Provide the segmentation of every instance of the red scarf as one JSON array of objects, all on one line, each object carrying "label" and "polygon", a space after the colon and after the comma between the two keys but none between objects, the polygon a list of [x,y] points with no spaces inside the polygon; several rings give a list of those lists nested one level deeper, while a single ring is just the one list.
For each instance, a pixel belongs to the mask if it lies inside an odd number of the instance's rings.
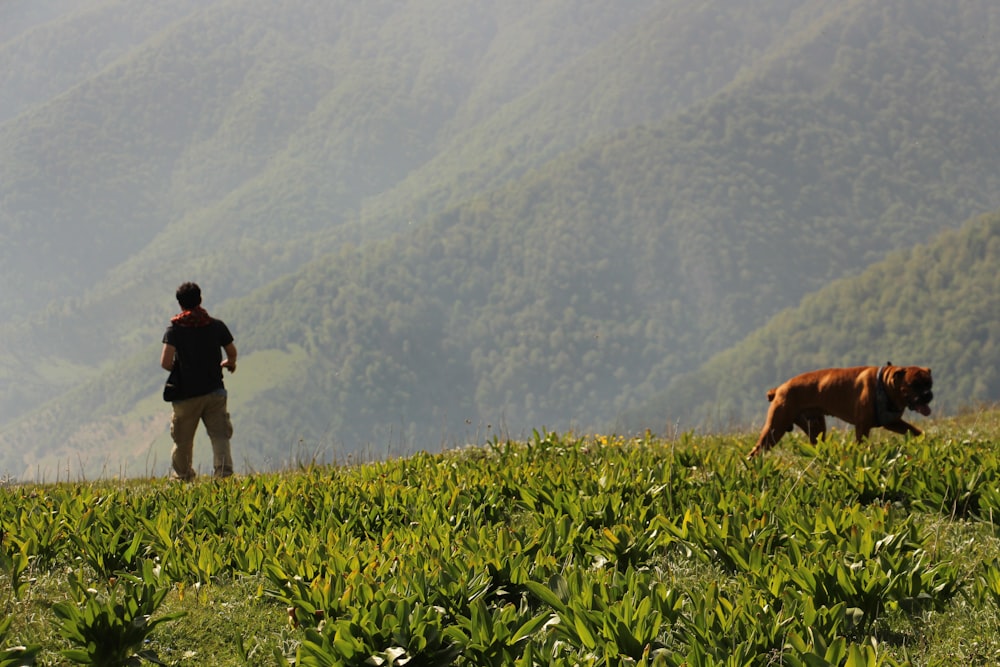
[{"label": "red scarf", "polygon": [[172,318],[171,322],[173,325],[185,327],[200,327],[209,326],[211,319],[205,308],[198,306],[192,309],[183,311]]}]

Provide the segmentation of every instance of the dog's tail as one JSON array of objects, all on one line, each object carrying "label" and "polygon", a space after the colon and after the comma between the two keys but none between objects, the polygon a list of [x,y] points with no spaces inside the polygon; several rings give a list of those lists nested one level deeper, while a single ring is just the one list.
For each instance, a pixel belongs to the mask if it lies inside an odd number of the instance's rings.
[{"label": "dog's tail", "polygon": [[773,388],[769,390],[768,389],[767,395],[768,401],[771,402],[774,400],[776,394],[777,388]]}]

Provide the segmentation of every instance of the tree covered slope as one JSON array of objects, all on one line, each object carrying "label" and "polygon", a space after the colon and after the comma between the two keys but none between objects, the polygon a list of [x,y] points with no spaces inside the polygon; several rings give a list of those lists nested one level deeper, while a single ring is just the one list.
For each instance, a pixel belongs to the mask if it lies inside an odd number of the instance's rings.
[{"label": "tree covered slope", "polygon": [[[600,3],[508,6],[434,4],[420,11],[376,3],[347,9],[334,21],[309,3],[289,5],[287,14],[263,4],[224,2],[199,10],[66,95],[101,85],[110,72],[136,70],[128,86],[152,95],[150,73],[192,73],[180,88],[199,92],[168,114],[152,103],[133,126],[121,103],[111,107],[140,147],[94,168],[76,152],[53,210],[81,201],[79,235],[65,240],[24,224],[8,226],[23,248],[38,243],[90,252],[104,242],[120,252],[100,271],[88,263],[57,276],[79,293],[34,301],[1,327],[0,372],[12,380],[4,385],[3,465],[18,472],[69,458],[140,462],[164,436],[155,355],[178,281],[202,281],[211,308],[233,327],[247,361],[232,380],[233,410],[243,450],[256,466],[279,458],[296,442],[350,453],[386,446],[405,450],[467,440],[500,429],[518,436],[536,427],[606,429],[682,379],[813,294],[1000,206],[1000,138],[994,112],[1000,102],[996,9],[986,1],[898,2],[773,2],[743,13],[694,2],[640,3],[611,18]],[[159,183],[128,190],[148,203],[130,235],[102,194],[121,178]],[[0,126],[0,150],[28,156],[21,133],[62,107],[85,113],[62,97]],[[27,295],[30,276],[54,272],[60,253],[12,277]],[[25,184],[38,162],[28,159],[0,168]],[[30,188],[12,187],[1,201],[48,201]],[[969,384],[964,401],[990,397]],[[2,220],[28,220],[14,207]],[[899,290],[895,281],[872,289]]]},{"label": "tree covered slope", "polygon": [[803,371],[830,366],[877,365],[890,361],[900,365],[930,366],[935,380],[935,410],[946,411],[998,400],[1000,390],[1000,323],[995,316],[1000,306],[1000,211],[972,219],[957,230],[944,233],[929,243],[893,253],[857,276],[840,280],[806,297],[800,305],[786,310],[738,344],[712,358],[695,371],[678,376],[664,393],[640,408],[624,415],[623,428],[661,428],[670,423],[691,427],[761,422],[766,411],[766,390]]}]

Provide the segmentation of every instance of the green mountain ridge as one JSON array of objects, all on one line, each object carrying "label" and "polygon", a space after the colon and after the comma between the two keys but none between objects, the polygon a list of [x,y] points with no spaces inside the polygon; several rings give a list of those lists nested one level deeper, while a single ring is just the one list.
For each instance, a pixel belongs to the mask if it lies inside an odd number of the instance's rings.
[{"label": "green mountain ridge", "polygon": [[[366,449],[399,451],[461,443],[501,431],[521,436],[533,428],[605,429],[749,334],[804,297],[1000,204],[1000,143],[993,118],[1000,88],[989,3],[968,0],[949,12],[932,2],[772,3],[754,13],[727,15],[693,2],[651,3],[607,31],[592,51],[581,47],[602,10],[584,11],[575,56],[539,64],[545,73],[519,91],[495,50],[464,72],[505,72],[495,82],[476,82],[419,142],[421,155],[371,181],[400,140],[354,144],[352,156],[368,156],[347,174],[341,154],[322,149],[316,129],[331,127],[330,146],[346,146],[369,119],[346,115],[347,91],[314,99],[279,151],[263,148],[260,172],[221,188],[185,170],[171,196],[172,207],[192,193],[184,212],[76,301],[57,301],[35,318],[7,324],[8,340],[78,340],[80,355],[60,353],[33,387],[10,385],[2,402],[22,405],[0,430],[1,468],[30,471],[67,458],[140,461],[164,437],[154,348],[170,311],[172,284],[195,275],[204,285],[211,310],[230,322],[248,362],[231,381],[239,444],[250,466],[281,458],[298,442],[348,455]],[[182,149],[185,164],[196,165],[245,134],[254,116],[235,105],[230,143],[217,131]],[[680,44],[700,44],[701,69],[684,77],[686,65],[664,66],[688,51],[661,37],[685,26]],[[55,398],[29,412],[33,399],[61,381]],[[449,88],[432,86],[404,97],[409,105]],[[385,121],[396,139],[411,115],[403,113]],[[0,370],[26,363],[0,349]],[[570,4],[559,4],[548,25],[572,14]],[[442,57],[426,56],[427,72],[438,72]],[[582,119],[560,127],[575,103]],[[76,366],[87,359],[104,358],[103,367]],[[358,15],[396,35],[373,14]],[[623,67],[632,52],[650,57]]]},{"label": "green mountain ridge", "polygon": [[935,380],[934,410],[947,412],[998,399],[1000,390],[1000,324],[997,320],[1000,255],[1000,211],[970,220],[958,230],[946,232],[929,243],[893,253],[855,277],[842,279],[806,297],[800,305],[787,309],[738,344],[708,360],[696,370],[676,377],[665,392],[641,407],[624,415],[619,425],[623,430],[650,428],[662,429],[669,424],[681,429],[762,422],[767,407],[765,390],[802,371],[834,366],[879,365],[889,360],[897,364],[930,366]]},{"label": "green mountain ridge", "polygon": [[[428,176],[402,182],[401,195],[377,196],[364,203],[364,186],[350,187],[344,171],[359,172],[359,164],[372,164],[384,171],[386,159],[364,157],[359,127],[347,124],[369,112],[343,114],[355,97],[372,98],[371,83],[398,69],[381,63],[379,52],[359,58],[355,54],[377,28],[393,42],[407,27],[401,18],[386,28],[361,12],[365,25],[353,32],[319,22],[305,34],[337,34],[328,60],[297,46],[290,57],[283,48],[260,55],[257,63],[236,63],[225,39],[208,39],[207,31],[216,24],[238,36],[224,4],[193,15],[139,51],[118,73],[125,87],[138,87],[145,101],[148,89],[166,87],[160,76],[145,80],[172,56],[162,53],[174,33],[184,40],[169,53],[196,53],[206,41],[220,43],[202,58],[214,64],[186,86],[198,91],[198,79],[217,80],[236,66],[236,82],[212,88],[214,99],[199,103],[213,121],[198,121],[197,132],[175,162],[169,192],[154,195],[171,204],[167,217],[182,215],[149,239],[156,225],[133,243],[146,246],[108,271],[106,278],[79,297],[64,298],[33,317],[3,327],[1,348],[29,350],[38,356],[65,355],[71,364],[91,363],[136,352],[136,340],[158,335],[165,299],[157,298],[163,284],[149,279],[158,274],[168,285],[205,272],[214,275],[220,300],[243,294],[346,242],[360,243],[421,221],[425,213],[516,176],[611,123],[608,118],[625,113],[659,117],[690,99],[690,92],[663,106],[637,96],[640,92],[677,87],[657,85],[656,77],[702,81],[685,68],[691,63],[719,70],[717,87],[745,60],[748,48],[740,46],[737,18],[726,18],[732,49],[706,52],[704,62],[682,60],[680,66],[660,68],[643,51],[644,39],[628,39],[628,30],[607,45],[599,38],[623,23],[644,33],[658,34],[634,18],[653,4],[635,4],[634,13],[617,12],[611,21],[603,5],[593,4],[599,20],[578,26],[568,19],[580,12],[575,2],[539,7],[543,20],[495,9],[496,34],[480,64],[465,65],[453,79],[473,81],[476,67],[500,77],[467,84],[469,101],[455,100],[456,117],[466,126],[486,97],[503,103],[484,122],[480,140],[472,130],[449,142],[439,155],[458,154],[453,159],[431,160],[418,171]],[[525,79],[532,104],[520,104],[510,81],[522,68],[503,68],[494,51],[524,53],[533,49],[552,54],[552,64],[540,58]],[[29,369],[10,384],[23,395],[4,401],[4,421],[63,387],[44,384]],[[570,113],[577,98],[593,97],[598,81],[618,79],[605,114],[569,123],[558,120]],[[73,240],[73,260],[56,253],[41,262],[30,249],[38,240],[15,239],[19,254],[37,275],[51,273],[51,265],[70,266],[94,250]],[[720,20],[693,2],[677,3],[666,16],[677,28],[666,32],[690,33],[690,15],[702,21]],[[558,27],[559,39],[515,42],[513,29],[527,23]],[[243,147],[246,134],[256,137],[265,119],[274,153],[254,139],[255,154]],[[559,74],[581,52],[585,63],[616,62],[619,67],[596,73],[586,64]],[[771,34],[779,32],[782,18],[795,3],[785,2],[769,11]],[[418,97],[408,85],[403,109],[439,95],[438,88]],[[269,27],[294,9],[263,6]],[[128,230],[110,213],[102,226],[120,236]],[[383,107],[398,99],[397,85],[386,80]],[[34,284],[31,272],[15,270],[11,285]],[[436,185],[448,182],[448,200],[433,201]],[[545,98],[562,100],[560,108],[546,111],[537,106]],[[93,312],[112,312],[115,316],[94,327]],[[426,62],[458,62],[457,57],[423,55]],[[259,100],[293,100],[299,114],[288,116],[287,104]],[[547,139],[535,147],[518,138],[535,134]],[[479,164],[485,152],[492,152],[503,160]],[[332,141],[348,141],[358,145],[343,152]],[[10,126],[12,137],[28,132],[18,124]],[[79,99],[62,100],[63,109],[79,106]],[[193,71],[189,54],[176,64]],[[368,133],[385,145],[384,130]],[[273,42],[255,33],[253,44]],[[462,185],[454,185],[473,172],[479,175]],[[283,79],[266,75],[281,66]],[[283,148],[273,137],[286,131]],[[48,332],[72,332],[71,336],[51,337]],[[371,192],[392,182],[383,177]],[[542,120],[548,129],[532,129]],[[416,126],[408,134],[427,133]],[[28,303],[46,303],[40,295]],[[322,132],[333,137],[316,142]],[[698,45],[693,36],[683,44]],[[125,114],[117,124],[129,125]],[[648,73],[637,80],[632,72]]]}]

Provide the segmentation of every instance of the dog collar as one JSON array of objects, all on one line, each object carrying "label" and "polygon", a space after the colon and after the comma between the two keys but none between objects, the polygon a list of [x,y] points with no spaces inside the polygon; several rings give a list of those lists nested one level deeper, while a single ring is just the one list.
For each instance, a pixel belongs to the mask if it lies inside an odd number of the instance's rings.
[{"label": "dog collar", "polygon": [[883,377],[883,373],[887,367],[883,366],[878,369],[876,389],[876,394],[874,403],[875,415],[875,426],[881,426],[898,421],[902,416],[906,409],[899,410],[890,400]]}]

